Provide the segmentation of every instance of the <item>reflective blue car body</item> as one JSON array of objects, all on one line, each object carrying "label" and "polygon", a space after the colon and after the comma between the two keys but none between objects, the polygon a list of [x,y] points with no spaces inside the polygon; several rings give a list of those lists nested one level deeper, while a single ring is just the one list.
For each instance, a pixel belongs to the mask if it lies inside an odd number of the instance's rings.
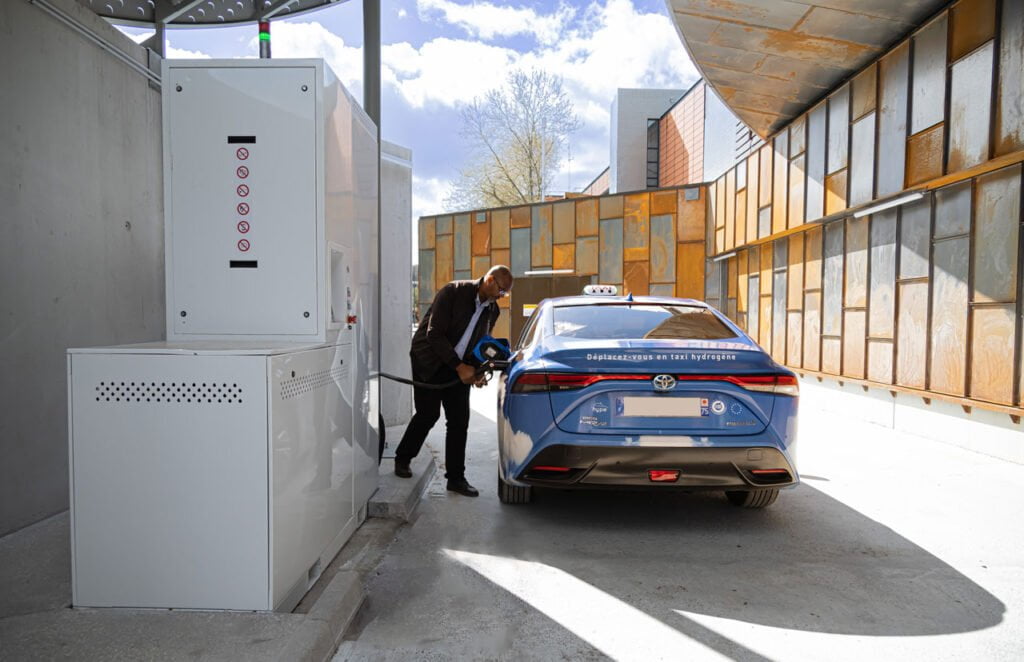
[{"label": "reflective blue car body", "polygon": [[[498,404],[499,460],[499,492],[533,486],[571,488],[723,489],[738,506],[745,496],[773,493],[796,484],[797,382],[795,374],[775,362],[751,338],[719,312],[696,300],[655,297],[608,297],[580,296],[545,300],[537,307],[516,348],[512,362],[501,378]],[[610,333],[608,337],[575,337],[563,319],[569,314],[631,316],[636,311],[671,310],[697,314],[721,331],[715,340],[685,338],[687,315],[677,315],[684,332],[634,334]]]}]

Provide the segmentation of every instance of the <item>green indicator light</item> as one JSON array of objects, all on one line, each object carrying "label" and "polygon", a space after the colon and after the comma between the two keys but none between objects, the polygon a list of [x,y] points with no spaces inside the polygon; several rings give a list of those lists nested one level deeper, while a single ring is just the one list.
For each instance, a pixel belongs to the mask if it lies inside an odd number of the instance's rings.
[{"label": "green indicator light", "polygon": [[259,35],[259,40],[262,41],[269,41],[270,39],[270,34],[267,32],[260,32]]}]

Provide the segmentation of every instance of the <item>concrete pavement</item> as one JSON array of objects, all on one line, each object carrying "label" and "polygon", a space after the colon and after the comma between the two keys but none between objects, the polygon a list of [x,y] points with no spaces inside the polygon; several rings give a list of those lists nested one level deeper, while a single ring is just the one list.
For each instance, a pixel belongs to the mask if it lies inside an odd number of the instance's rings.
[{"label": "concrete pavement", "polygon": [[530,506],[501,507],[495,492],[496,452],[493,393],[475,391],[467,476],[483,493],[476,500],[445,492],[440,470],[410,527],[404,529],[367,583],[368,600],[334,660],[713,659],[760,660],[850,660],[903,658],[908,660],[1019,659],[1024,633],[1024,520],[1021,515],[1024,466],[820,411],[824,389],[804,385],[799,466],[805,481],[763,512],[735,509],[718,494],[674,494],[542,492]]}]

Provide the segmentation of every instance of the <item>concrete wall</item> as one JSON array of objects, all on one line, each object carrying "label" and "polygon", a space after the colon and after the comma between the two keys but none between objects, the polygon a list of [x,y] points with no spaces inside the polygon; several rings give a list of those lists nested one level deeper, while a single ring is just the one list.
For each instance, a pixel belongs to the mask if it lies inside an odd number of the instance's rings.
[{"label": "concrete wall", "polygon": [[[381,209],[382,231],[381,235],[382,321],[382,351],[381,370],[392,374],[409,376],[408,350],[412,331],[412,310],[411,219],[412,151],[383,140],[381,159]],[[412,408],[412,388],[384,379],[382,386],[382,411],[386,425],[400,425],[410,420]],[[387,439],[387,451],[393,451],[398,439]]]},{"label": "concrete wall", "polygon": [[611,108],[610,167],[610,193],[647,189],[646,179],[647,119],[659,119],[683,94],[683,90],[647,89],[619,89]]},{"label": "concrete wall", "polygon": [[[704,118],[703,181],[713,181],[719,177],[729,168],[735,165],[741,154],[737,139],[737,132],[744,126],[730,108],[729,109],[712,87],[706,85]],[[744,141],[745,148],[749,141]]]},{"label": "concrete wall", "polygon": [[[68,456],[65,348],[74,346],[103,345],[161,339],[164,328],[164,295],[161,173],[160,93],[149,86],[146,78],[25,0],[10,0],[0,3],[0,183],[0,403],[0,536],[68,508]],[[143,64],[144,51],[73,0],[49,0],[53,4]]]}]

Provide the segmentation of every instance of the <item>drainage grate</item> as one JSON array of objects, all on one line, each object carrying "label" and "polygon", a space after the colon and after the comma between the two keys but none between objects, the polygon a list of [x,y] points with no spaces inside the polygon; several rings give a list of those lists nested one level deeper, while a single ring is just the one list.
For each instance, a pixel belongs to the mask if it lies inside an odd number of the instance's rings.
[{"label": "drainage grate", "polygon": [[332,368],[281,381],[281,399],[287,400],[326,386],[334,382],[338,379],[349,374],[346,366],[339,365]]},{"label": "drainage grate", "polygon": [[132,381],[110,381],[100,383],[95,389],[97,402],[132,403],[146,402],[153,403],[163,403],[208,404],[220,403],[237,404],[242,403],[242,388],[233,383],[213,382],[154,382]]}]

